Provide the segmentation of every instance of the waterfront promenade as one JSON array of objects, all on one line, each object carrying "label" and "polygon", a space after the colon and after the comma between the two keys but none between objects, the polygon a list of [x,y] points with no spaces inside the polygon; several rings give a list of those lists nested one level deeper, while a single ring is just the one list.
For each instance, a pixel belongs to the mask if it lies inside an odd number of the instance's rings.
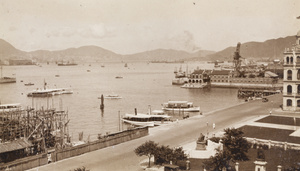
[{"label": "waterfront promenade", "polygon": [[[110,147],[102,149],[64,160],[60,161],[36,168],[30,170],[37,170],[41,171],[46,170],[64,170],[68,171],[80,167],[84,166],[91,171],[95,170],[100,171],[114,170],[127,171],[137,171],[142,170],[138,164],[147,157],[139,157],[135,155],[134,150],[138,146],[148,140],[152,140],[162,145],[168,145],[172,147],[183,146],[196,140],[201,133],[210,137],[215,133],[219,132],[228,127],[234,127],[256,117],[269,114],[270,110],[276,111],[282,103],[282,94],[278,94],[273,96],[268,97],[269,101],[264,103],[260,100],[251,101],[246,103],[238,104],[232,104],[232,107],[207,113],[184,120],[155,128],[150,128],[148,136]],[[215,129],[213,129],[213,123],[215,123]]]}]

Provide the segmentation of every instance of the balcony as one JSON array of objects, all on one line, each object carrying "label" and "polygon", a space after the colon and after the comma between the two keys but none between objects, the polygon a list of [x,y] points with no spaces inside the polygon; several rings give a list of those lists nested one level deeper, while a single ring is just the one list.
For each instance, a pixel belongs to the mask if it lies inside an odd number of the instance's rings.
[{"label": "balcony", "polygon": [[300,97],[300,92],[296,93],[291,93],[283,92],[283,96],[297,97]]}]

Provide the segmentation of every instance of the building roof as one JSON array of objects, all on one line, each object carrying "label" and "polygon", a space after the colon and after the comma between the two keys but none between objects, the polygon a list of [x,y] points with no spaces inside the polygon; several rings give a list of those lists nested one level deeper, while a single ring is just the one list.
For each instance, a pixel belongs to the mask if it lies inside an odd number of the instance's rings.
[{"label": "building roof", "polygon": [[17,150],[24,149],[28,147],[32,146],[32,144],[26,140],[24,139],[19,139],[17,140],[9,142],[1,143],[0,144],[0,153],[3,153]]},{"label": "building roof", "polygon": [[211,74],[212,75],[228,75],[232,72],[229,70],[213,70]]},{"label": "building roof", "polygon": [[265,73],[265,77],[269,77],[274,78],[278,77],[278,75],[270,71],[266,71]]},{"label": "building roof", "polygon": [[191,74],[203,74],[205,70],[193,70],[195,71]]}]

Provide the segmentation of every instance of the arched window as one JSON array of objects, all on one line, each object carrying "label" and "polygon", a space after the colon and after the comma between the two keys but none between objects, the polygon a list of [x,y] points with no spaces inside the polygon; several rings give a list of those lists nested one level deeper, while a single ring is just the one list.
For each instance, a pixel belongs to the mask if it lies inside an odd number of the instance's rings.
[{"label": "arched window", "polygon": [[298,85],[297,89],[297,93],[300,94],[300,85]]},{"label": "arched window", "polygon": [[297,100],[297,107],[300,107],[300,100]]},{"label": "arched window", "polygon": [[291,99],[287,99],[287,106],[292,106],[292,100]]},{"label": "arched window", "polygon": [[298,69],[297,74],[297,79],[300,80],[300,69]]},{"label": "arched window", "polygon": [[287,72],[287,80],[292,80],[292,72],[293,71],[289,70]]},{"label": "arched window", "polygon": [[292,93],[292,87],[293,86],[289,85],[287,87],[287,93],[290,94]]},{"label": "arched window", "polygon": [[290,57],[290,63],[293,64],[293,57]]},{"label": "arched window", "polygon": [[296,62],[300,64],[300,56],[297,56],[297,61]]},{"label": "arched window", "polygon": [[289,57],[286,57],[286,64],[289,64]]}]

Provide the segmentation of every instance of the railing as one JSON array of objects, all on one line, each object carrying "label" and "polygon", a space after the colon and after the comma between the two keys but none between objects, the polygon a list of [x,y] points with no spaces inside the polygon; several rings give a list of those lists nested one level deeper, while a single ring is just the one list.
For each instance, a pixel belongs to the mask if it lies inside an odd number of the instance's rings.
[{"label": "railing", "polygon": [[258,144],[267,145],[269,149],[273,147],[273,148],[276,147],[284,148],[284,150],[289,149],[300,150],[300,144],[289,143],[285,142],[274,141],[261,139],[251,138],[246,137],[247,141],[253,144],[257,144],[258,146]]}]

